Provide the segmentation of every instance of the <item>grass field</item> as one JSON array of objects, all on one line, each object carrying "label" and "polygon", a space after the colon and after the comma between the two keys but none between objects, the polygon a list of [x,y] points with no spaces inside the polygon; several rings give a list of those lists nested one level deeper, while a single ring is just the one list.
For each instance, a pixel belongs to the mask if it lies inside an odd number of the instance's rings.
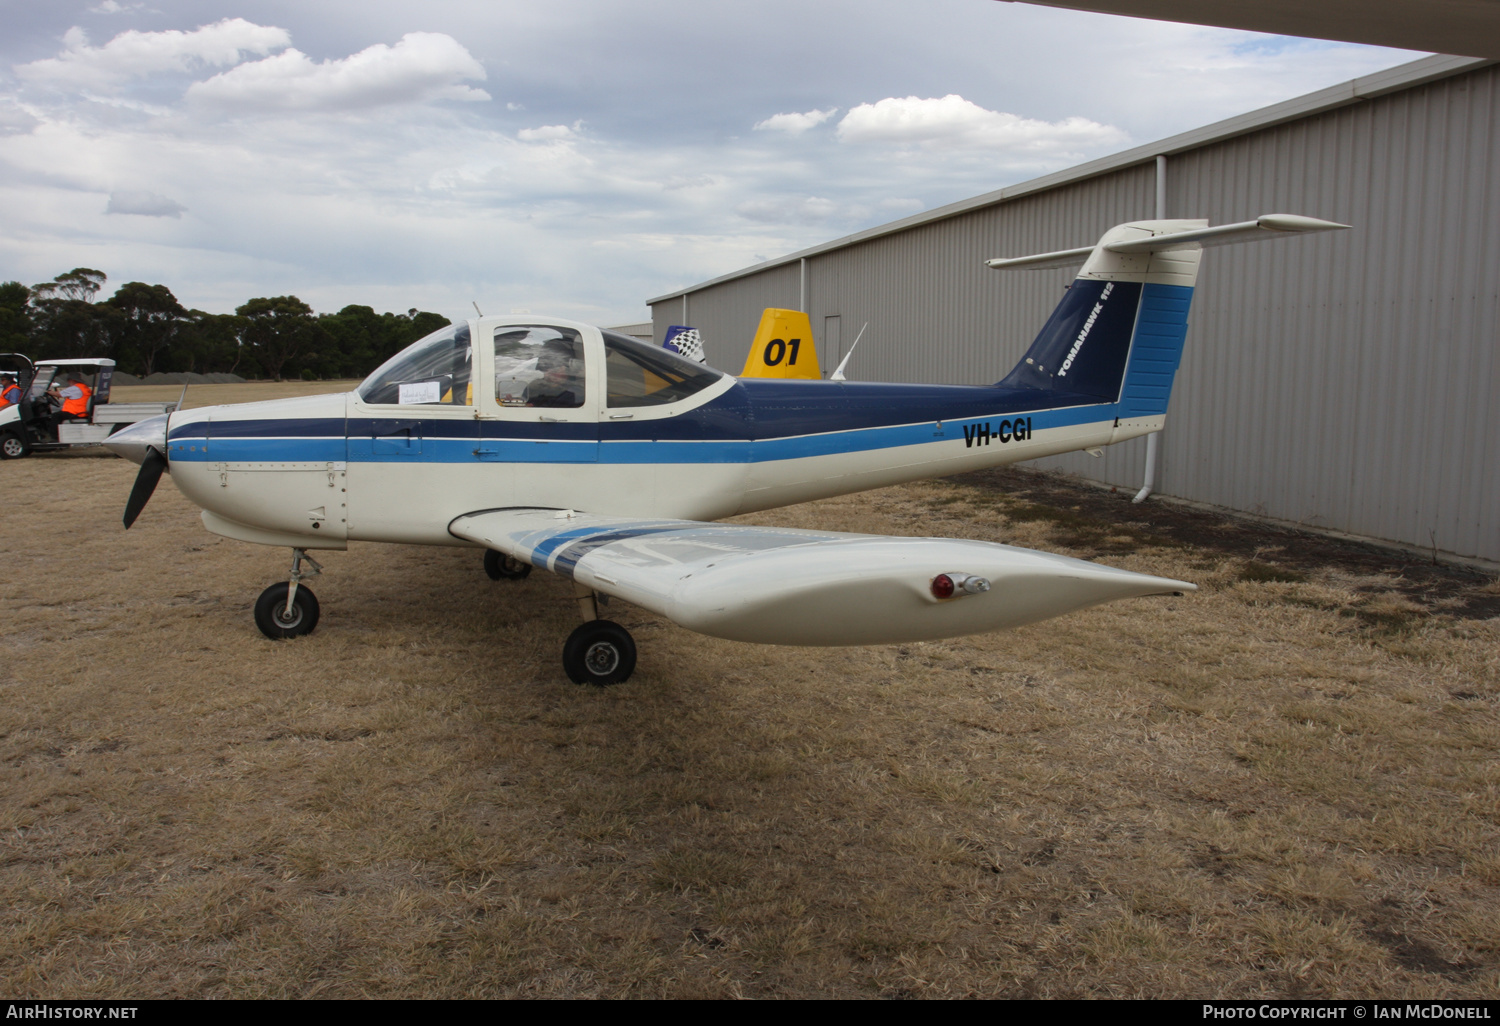
[{"label": "grass field", "polygon": [[[617,602],[606,612],[636,633],[642,659],[630,683],[601,691],[567,683],[558,653],[577,616],[568,583],[540,572],[521,584],[488,581],[475,551],[362,545],[325,556],[318,632],[292,643],[263,640],[250,619],[255,595],[286,572],[289,554],[215,538],[167,481],[128,534],[119,519],[136,467],[116,459],[76,454],[0,463],[8,585],[0,602],[0,990],[12,997],[237,996],[1272,996],[1493,997],[1500,987],[1500,587],[1482,574],[1105,493],[1018,470],[905,487],[757,515],[757,523],[1007,540],[1200,583],[1196,596],[1117,603],[1005,634],[895,647],[822,650],[749,646],[702,637]],[[192,386],[202,402],[271,395],[274,385]]]},{"label": "grass field", "polygon": [[239,384],[215,384],[189,385],[185,394],[181,385],[124,386],[111,389],[111,399],[115,402],[176,401],[183,397],[183,409],[189,409],[218,404],[251,402],[266,399],[350,391],[360,384],[355,380],[333,380],[329,381],[252,381]]}]

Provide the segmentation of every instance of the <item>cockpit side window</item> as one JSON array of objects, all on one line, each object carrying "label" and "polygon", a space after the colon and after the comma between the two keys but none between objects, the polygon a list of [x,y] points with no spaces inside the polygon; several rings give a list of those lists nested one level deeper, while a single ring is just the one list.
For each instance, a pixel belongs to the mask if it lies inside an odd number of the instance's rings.
[{"label": "cockpit side window", "polygon": [[619,333],[603,331],[607,373],[607,406],[614,408],[664,405],[684,399],[719,381],[723,373],[663,349],[651,346]]},{"label": "cockpit side window", "polygon": [[359,387],[358,394],[366,403],[388,405],[447,405],[466,406],[473,405],[471,375],[472,357],[469,325],[463,322],[450,325],[414,343],[381,366]]},{"label": "cockpit side window", "polygon": [[495,328],[494,341],[495,400],[501,406],[576,408],[583,405],[586,393],[584,349],[580,333],[569,328],[540,325],[504,325]]}]

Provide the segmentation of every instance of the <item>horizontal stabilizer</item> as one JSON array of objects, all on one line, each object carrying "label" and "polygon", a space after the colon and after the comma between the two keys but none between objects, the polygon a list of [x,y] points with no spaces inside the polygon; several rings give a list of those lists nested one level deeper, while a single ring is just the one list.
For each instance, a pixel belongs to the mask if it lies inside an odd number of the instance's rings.
[{"label": "horizontal stabilizer", "polygon": [[969,540],[876,536],[679,520],[630,519],[548,509],[506,509],[475,512],[452,521],[449,533],[571,578],[590,589],[628,601],[700,633],[747,642],[800,645],[864,645],[940,639],[1014,627],[1117,599],[1194,591],[1194,585],[1022,548]]},{"label": "horizontal stabilizer", "polygon": [[1081,264],[1094,250],[1093,245],[1078,248],[1013,258],[996,258],[985,261],[987,267],[994,269],[1027,269],[1036,270],[1058,268]]},{"label": "horizontal stabilizer", "polygon": [[[1209,227],[1202,227],[1107,242],[1101,248],[1110,253],[1125,255],[1140,255],[1194,247],[1206,247],[1264,240],[1318,232],[1347,229],[1348,225],[1295,214],[1266,214],[1252,221]],[[1064,267],[1083,263],[1098,247],[1093,246],[1013,258],[996,258],[985,262],[992,269],[1040,269]]]},{"label": "horizontal stabilizer", "polygon": [[1298,234],[1347,229],[1352,226],[1300,215],[1284,214],[1268,214],[1251,221],[1191,230],[1133,240],[1108,243],[1105,247],[1108,251],[1123,254],[1143,254],[1187,247],[1192,245],[1215,246],[1286,237]]}]

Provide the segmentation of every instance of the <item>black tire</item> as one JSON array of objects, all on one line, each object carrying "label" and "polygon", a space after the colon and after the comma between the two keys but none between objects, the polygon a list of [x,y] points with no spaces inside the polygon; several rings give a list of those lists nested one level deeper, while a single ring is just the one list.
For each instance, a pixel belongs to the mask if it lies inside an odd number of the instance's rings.
[{"label": "black tire", "polygon": [[290,586],[288,582],[280,582],[270,586],[262,592],[256,603],[254,613],[256,624],[263,634],[269,638],[279,640],[297,637],[311,633],[318,623],[320,612],[319,603],[310,589],[300,583],[294,599],[290,618],[286,616],[286,597]]},{"label": "black tire", "polygon": [[484,557],[484,567],[487,575],[493,580],[521,580],[526,578],[533,569],[531,565],[494,550],[487,550]]},{"label": "black tire", "polygon": [[635,667],[637,655],[635,643],[627,630],[618,624],[607,620],[594,620],[585,623],[573,631],[564,646],[563,661],[565,672],[574,683],[604,686],[622,683],[629,679]]},{"label": "black tire", "polygon": [[22,434],[18,432],[9,432],[0,438],[0,459],[16,459],[21,458],[29,454],[30,448]]}]

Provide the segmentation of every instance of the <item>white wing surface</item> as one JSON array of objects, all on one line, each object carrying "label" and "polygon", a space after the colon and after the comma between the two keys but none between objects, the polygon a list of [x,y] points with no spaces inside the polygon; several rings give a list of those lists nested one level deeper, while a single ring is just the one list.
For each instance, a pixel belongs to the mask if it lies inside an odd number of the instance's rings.
[{"label": "white wing surface", "polygon": [[[456,518],[449,533],[575,580],[596,591],[644,607],[696,632],[740,641],[794,645],[863,645],[941,639],[1018,626],[1120,598],[1196,591],[1193,584],[1129,572],[1035,550],[969,540],[893,537],[674,520],[634,519],[546,509],[523,508],[481,511]],[[938,598],[933,583],[941,574],[958,583],[951,598]]]}]

